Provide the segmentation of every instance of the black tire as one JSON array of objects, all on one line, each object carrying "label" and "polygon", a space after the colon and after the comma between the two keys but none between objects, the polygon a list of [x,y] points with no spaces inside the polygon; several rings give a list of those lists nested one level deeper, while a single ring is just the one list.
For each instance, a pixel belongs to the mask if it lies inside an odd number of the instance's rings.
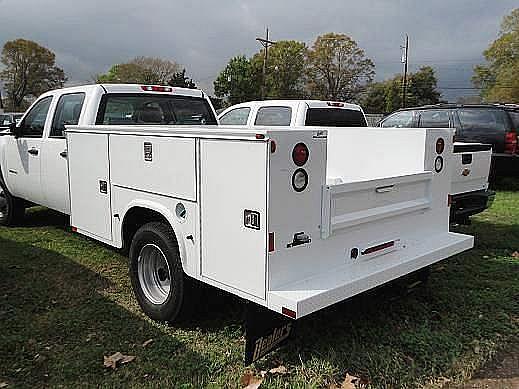
[{"label": "black tire", "polygon": [[[134,234],[129,252],[129,261],[130,277],[134,293],[139,304],[145,314],[154,320],[171,323],[185,318],[189,307],[185,297],[187,281],[183,271],[178,245],[174,232],[170,226],[160,222],[152,222],[144,225]],[[170,286],[164,301],[160,300],[155,302],[149,298],[150,294],[148,284],[144,279],[143,272],[144,261],[152,261],[153,256],[149,257],[144,256],[145,249],[150,249],[154,250],[158,247],[167,263],[167,267],[162,266],[150,266],[154,269],[158,267],[159,269],[151,272],[163,281],[167,280],[166,275],[169,279]],[[141,268],[138,267],[141,260]]]},{"label": "black tire", "polygon": [[13,196],[6,190],[0,182],[0,226],[12,226],[21,224],[25,213],[25,206],[24,201]]}]

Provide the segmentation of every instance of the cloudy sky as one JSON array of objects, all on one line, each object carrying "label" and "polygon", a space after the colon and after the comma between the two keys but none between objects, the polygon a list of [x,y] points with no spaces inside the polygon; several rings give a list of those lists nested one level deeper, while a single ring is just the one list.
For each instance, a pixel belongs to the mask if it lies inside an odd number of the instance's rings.
[{"label": "cloudy sky", "polygon": [[36,41],[57,53],[57,61],[74,83],[89,81],[97,73],[106,72],[112,64],[124,62],[138,55],[155,56],[174,60],[185,66],[189,74],[199,86],[212,93],[212,82],[231,57],[238,54],[250,55],[259,50],[255,37],[264,34],[266,25],[270,27],[272,40],[295,39],[311,44],[318,35],[328,32],[339,32],[349,34],[375,63],[377,79],[383,79],[401,71],[400,48],[406,32],[410,37],[410,71],[416,70],[420,65],[430,65],[436,69],[444,97],[452,99],[460,94],[473,95],[475,91],[446,89],[469,87],[473,66],[482,61],[482,52],[497,35],[502,17],[518,5],[516,0],[369,0],[359,1],[335,0],[318,1],[302,0],[265,0],[261,1],[229,0],[212,1],[190,0],[0,0],[0,46],[8,40],[22,37]]}]

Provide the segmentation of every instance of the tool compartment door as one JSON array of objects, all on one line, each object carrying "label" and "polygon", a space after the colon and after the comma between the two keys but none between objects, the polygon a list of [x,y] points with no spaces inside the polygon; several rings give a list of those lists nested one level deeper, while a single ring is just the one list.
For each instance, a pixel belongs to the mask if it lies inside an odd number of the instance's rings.
[{"label": "tool compartment door", "polygon": [[71,205],[71,224],[82,232],[86,232],[106,241],[112,241],[111,218],[111,208],[108,145],[108,134],[68,133],[67,140]]},{"label": "tool compartment door", "polygon": [[266,269],[267,183],[267,148],[265,142],[221,140],[200,140],[201,220],[202,276],[261,299],[265,299]]}]

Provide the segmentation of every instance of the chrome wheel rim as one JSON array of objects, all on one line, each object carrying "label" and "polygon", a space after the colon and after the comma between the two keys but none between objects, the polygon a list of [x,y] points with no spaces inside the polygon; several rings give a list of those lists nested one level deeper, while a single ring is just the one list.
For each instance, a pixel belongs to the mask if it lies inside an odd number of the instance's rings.
[{"label": "chrome wheel rim", "polygon": [[139,253],[137,271],[141,288],[146,298],[151,302],[158,305],[163,304],[168,298],[171,288],[171,275],[168,263],[164,254],[160,248],[153,244],[145,244]]},{"label": "chrome wheel rim", "polygon": [[8,210],[8,205],[7,200],[5,196],[5,193],[3,189],[0,189],[0,220],[5,218],[6,216],[7,218]]}]

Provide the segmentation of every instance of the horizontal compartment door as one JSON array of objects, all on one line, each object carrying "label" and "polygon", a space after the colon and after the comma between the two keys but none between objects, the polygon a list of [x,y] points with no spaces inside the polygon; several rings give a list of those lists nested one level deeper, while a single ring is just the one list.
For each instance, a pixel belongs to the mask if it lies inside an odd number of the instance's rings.
[{"label": "horizontal compartment door", "polygon": [[432,176],[432,172],[423,172],[421,173],[388,178],[335,185],[324,185],[323,190],[323,200],[321,233],[322,239],[327,238],[341,230],[358,225],[429,208],[430,204],[430,184]]},{"label": "horizontal compartment door", "polygon": [[461,151],[453,153],[452,174],[452,179],[451,194],[457,194],[486,189],[488,186],[488,177],[490,168],[492,151],[489,149],[486,150],[472,151],[467,147],[463,148],[457,148]]}]

